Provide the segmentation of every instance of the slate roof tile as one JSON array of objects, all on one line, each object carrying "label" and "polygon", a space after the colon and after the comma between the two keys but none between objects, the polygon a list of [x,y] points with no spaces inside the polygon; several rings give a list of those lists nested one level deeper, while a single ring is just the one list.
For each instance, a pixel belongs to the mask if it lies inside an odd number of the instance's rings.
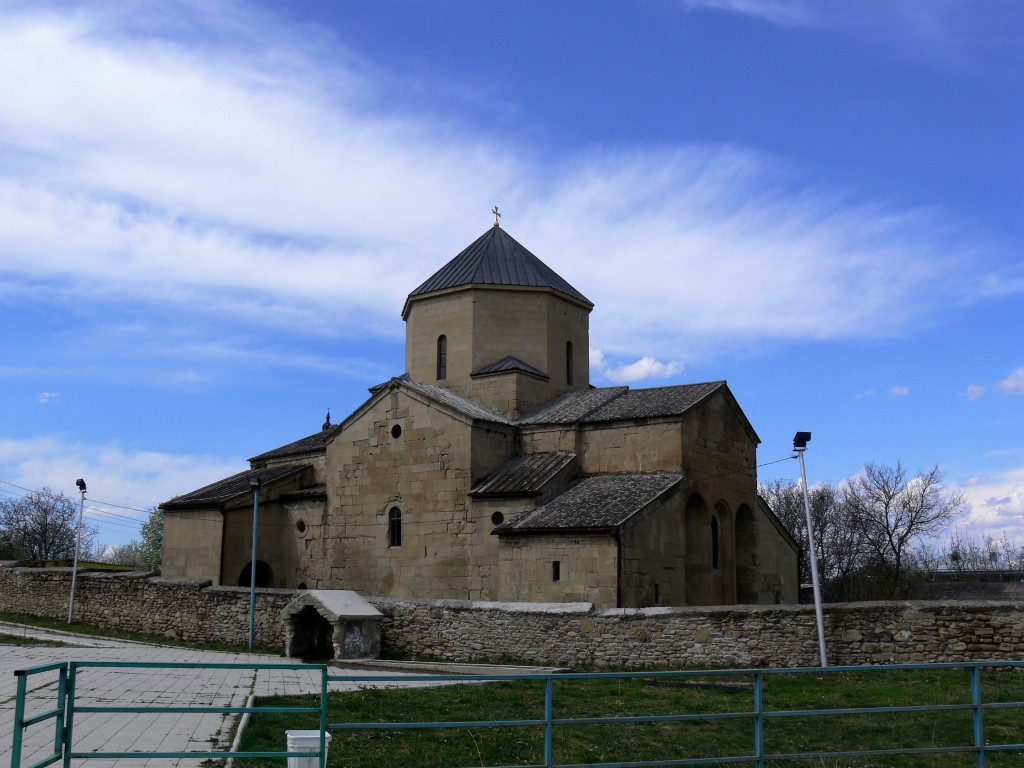
[{"label": "slate roof tile", "polygon": [[324,452],[328,437],[333,433],[333,429],[326,429],[285,445],[258,455],[248,460],[252,462],[283,458],[288,456],[312,452]]},{"label": "slate roof tile", "polygon": [[417,296],[456,287],[474,285],[516,286],[550,288],[592,307],[593,303],[553,270],[498,226],[493,226],[480,237],[409,294],[402,316],[407,317],[410,300]]},{"label": "slate roof tile", "polygon": [[512,459],[494,473],[471,489],[470,494],[474,496],[519,496],[540,494],[546,484],[571,465],[576,459],[576,454],[568,452],[543,453],[529,454]]},{"label": "slate roof tile", "polygon": [[535,411],[522,418],[518,423],[522,425],[570,424],[582,421],[588,414],[628,391],[628,386],[619,386],[568,392],[548,402]]},{"label": "slate roof tile", "polygon": [[683,475],[670,473],[637,473],[596,475],[582,478],[547,503],[494,530],[498,535],[565,530],[617,528],[658,498],[682,482]]},{"label": "slate roof tile", "polygon": [[164,510],[171,511],[175,509],[218,506],[242,494],[251,494],[252,490],[249,482],[251,478],[258,478],[264,486],[289,475],[307,469],[306,465],[284,465],[267,468],[247,470],[170,500],[160,505]]},{"label": "slate roof tile", "polygon": [[506,356],[500,360],[484,366],[469,374],[473,377],[509,371],[521,371],[548,380],[550,377],[546,373],[535,367],[513,356]]},{"label": "slate roof tile", "polygon": [[723,380],[696,384],[688,384],[654,388],[629,390],[620,396],[610,400],[587,415],[585,419],[587,423],[630,419],[680,415],[726,384]]}]

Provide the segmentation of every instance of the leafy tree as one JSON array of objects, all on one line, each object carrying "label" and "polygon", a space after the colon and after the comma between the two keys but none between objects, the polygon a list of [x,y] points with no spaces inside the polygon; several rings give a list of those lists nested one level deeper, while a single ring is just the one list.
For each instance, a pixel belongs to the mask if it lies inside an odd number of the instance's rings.
[{"label": "leafy tree", "polygon": [[[0,537],[26,558],[42,560],[69,559],[75,556],[79,508],[79,501],[60,493],[55,493],[46,487],[16,499],[7,499],[0,501]],[[88,551],[96,534],[96,529],[83,524],[81,535],[82,551]]]},{"label": "leafy tree", "polygon": [[912,562],[913,544],[921,538],[937,534],[947,527],[964,506],[963,495],[946,493],[942,487],[943,474],[937,465],[910,478],[898,461],[895,467],[869,463],[859,475],[843,484],[839,491],[840,501],[866,547],[869,558],[864,565],[876,570],[880,578],[880,585],[887,597],[894,598]]},{"label": "leafy tree", "polygon": [[142,525],[140,531],[141,540],[132,540],[126,544],[114,547],[112,552],[106,558],[109,562],[122,565],[131,565],[137,568],[143,568],[151,570],[160,570],[162,557],[163,513],[159,508],[155,508],[150,511],[148,519]]}]

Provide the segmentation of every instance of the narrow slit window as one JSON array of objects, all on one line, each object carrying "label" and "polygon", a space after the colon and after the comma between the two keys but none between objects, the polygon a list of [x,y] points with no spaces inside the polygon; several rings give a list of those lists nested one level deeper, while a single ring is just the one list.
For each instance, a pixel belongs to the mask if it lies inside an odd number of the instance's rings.
[{"label": "narrow slit window", "polygon": [[437,341],[437,380],[442,380],[446,379],[447,373],[447,337],[444,335],[440,335]]},{"label": "narrow slit window", "polygon": [[573,352],[573,345],[571,341],[566,342],[566,381],[568,385],[573,385],[573,371],[574,367]]},{"label": "narrow slit window", "polygon": [[389,512],[388,525],[388,547],[401,547],[402,541],[402,514],[400,509],[396,507],[392,507]]},{"label": "narrow slit window", "polygon": [[556,582],[560,581],[560,561],[552,561],[552,581]]}]

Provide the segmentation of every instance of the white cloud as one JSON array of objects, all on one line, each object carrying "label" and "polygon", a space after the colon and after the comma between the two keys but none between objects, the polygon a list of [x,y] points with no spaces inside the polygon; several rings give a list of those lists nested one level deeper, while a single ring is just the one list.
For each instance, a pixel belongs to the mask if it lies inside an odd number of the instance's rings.
[{"label": "white cloud", "polygon": [[999,382],[995,387],[1007,395],[1024,395],[1024,366],[1018,368],[1007,377]]},{"label": "white cloud", "polygon": [[1005,533],[1008,538],[1019,546],[1024,546],[1024,466],[987,477],[973,478],[965,483],[962,488],[968,508],[963,520],[958,526],[963,528],[975,538],[982,539],[986,534],[998,537]]},{"label": "white cloud", "polygon": [[858,400],[866,399],[872,397],[876,394],[876,389],[869,389],[855,395],[855,399]]},{"label": "white cloud", "polygon": [[57,400],[60,396],[60,392],[41,392],[38,397],[38,402],[41,404],[48,404]]},{"label": "white cloud", "polygon": [[899,385],[895,385],[890,388],[888,392],[890,396],[895,397],[903,397],[909,395],[910,391],[910,387]]},{"label": "white cloud", "polygon": [[964,394],[970,401],[973,401],[984,395],[989,389],[983,385],[969,384]]},{"label": "white cloud", "polygon": [[[100,517],[103,509],[140,520],[147,518],[145,511],[177,495],[191,491],[247,468],[249,464],[243,460],[199,455],[179,455],[134,449],[117,443],[93,444],[66,441],[58,436],[43,436],[34,439],[0,440],[0,479],[21,488],[37,490],[47,485],[52,490],[77,498],[78,492],[74,484],[76,478],[85,478],[88,488],[87,499],[109,502],[141,511],[95,506],[95,516]],[[101,539],[107,542],[121,535],[126,540],[137,536],[137,530],[116,526],[109,530],[101,530]],[[66,486],[54,486],[54,478],[66,478]],[[4,491],[11,491],[10,486],[3,485]]]},{"label": "white cloud", "polygon": [[605,366],[599,370],[611,381],[618,384],[634,382],[646,379],[665,379],[673,376],[682,371],[683,365],[678,362],[662,362],[651,357],[646,356],[629,364],[618,366],[609,366],[605,361]]},{"label": "white cloud", "polygon": [[[378,102],[384,86],[369,67],[353,67],[346,53],[313,42],[275,46],[282,33],[237,13],[228,20],[200,15],[200,24],[225,24],[194,39],[239,36],[247,45],[217,47],[130,35],[123,18],[82,10],[69,19],[28,11],[4,16],[0,25],[0,143],[6,155],[0,178],[0,274],[6,295],[22,301],[135,303],[198,318],[302,329],[311,334],[403,335],[397,313],[407,293],[487,227],[489,206],[500,203],[510,232],[597,303],[591,335],[609,358],[609,377],[666,377],[681,370],[681,361],[767,340],[879,337],[907,333],[946,309],[951,301],[978,300],[1000,283],[985,266],[984,248],[944,226],[942,213],[854,202],[809,184],[778,161],[743,148],[690,146],[577,155],[555,164],[532,149],[460,131],[439,113],[390,111]],[[891,264],[901,264],[901,280],[892,280]]]}]

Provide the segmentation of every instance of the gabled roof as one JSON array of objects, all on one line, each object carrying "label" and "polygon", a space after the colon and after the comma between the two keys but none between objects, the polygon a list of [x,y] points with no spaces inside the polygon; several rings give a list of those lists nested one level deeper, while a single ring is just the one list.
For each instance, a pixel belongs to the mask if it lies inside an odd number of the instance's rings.
[{"label": "gabled roof", "polygon": [[576,453],[558,452],[529,454],[512,459],[494,473],[472,488],[469,495],[478,497],[485,496],[509,497],[514,496],[533,496],[541,494],[545,485],[574,462],[576,458]]},{"label": "gabled roof", "polygon": [[509,286],[550,288],[592,308],[593,304],[581,293],[496,224],[408,295],[403,311],[403,318],[407,318],[410,302],[417,296],[469,285],[488,286]]},{"label": "gabled roof", "polygon": [[260,454],[249,459],[250,462],[264,461],[283,458],[294,455],[324,451],[329,436],[333,433],[334,429],[328,428],[275,449]]},{"label": "gabled roof", "polygon": [[506,356],[500,360],[482,367],[471,373],[471,377],[477,377],[486,375],[513,371],[517,371],[525,373],[547,380],[551,377],[546,373],[513,356]]},{"label": "gabled roof", "polygon": [[497,527],[494,532],[499,535],[534,533],[549,533],[590,529],[607,530],[618,528],[662,495],[679,485],[683,479],[683,475],[670,473],[599,474],[581,479],[547,503],[509,523]]},{"label": "gabled roof", "polygon": [[357,415],[362,413],[385,392],[393,388],[405,389],[417,393],[470,419],[477,421],[485,421],[509,425],[514,423],[502,414],[483,405],[476,401],[456,393],[446,388],[411,380],[406,374],[370,388],[371,397],[344,420],[339,427],[347,426]]},{"label": "gabled roof", "polygon": [[284,465],[269,468],[251,469],[218,481],[194,491],[174,498],[159,506],[166,511],[172,511],[176,509],[186,509],[217,507],[242,494],[251,495],[250,479],[258,478],[264,486],[289,475],[306,470],[306,465]]},{"label": "gabled roof", "polygon": [[587,423],[652,417],[681,415],[713,392],[725,386],[724,380],[704,383],[679,385],[626,391],[588,414],[585,419]]},{"label": "gabled roof", "polygon": [[627,386],[619,386],[568,392],[544,404],[537,410],[519,420],[520,425],[572,424],[583,421],[588,414],[629,390]]}]

